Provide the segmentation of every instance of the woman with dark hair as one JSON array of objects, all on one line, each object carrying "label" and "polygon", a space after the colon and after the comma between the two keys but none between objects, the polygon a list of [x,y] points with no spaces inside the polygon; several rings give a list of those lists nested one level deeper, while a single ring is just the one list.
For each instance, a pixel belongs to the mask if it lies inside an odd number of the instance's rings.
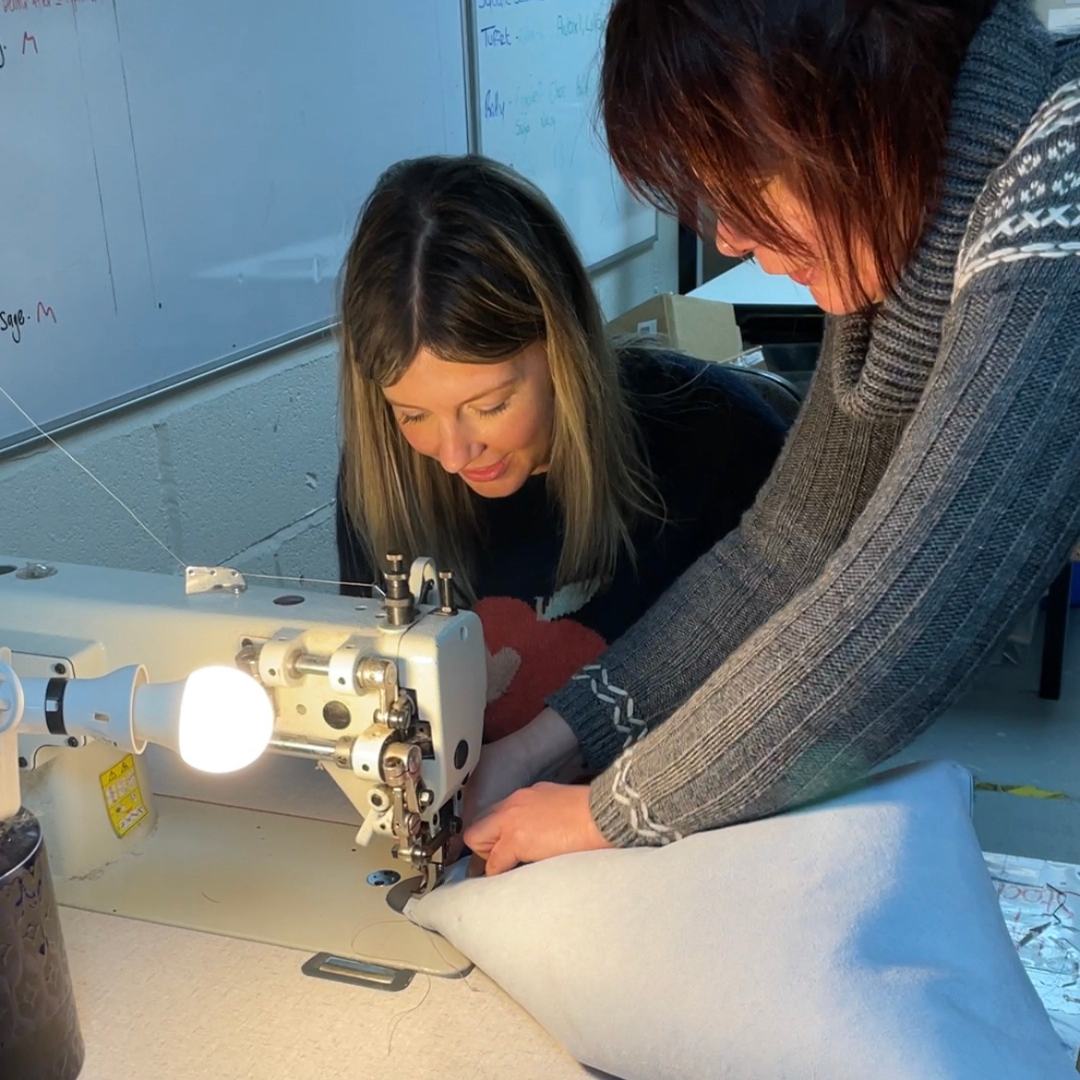
[{"label": "woman with dark hair", "polygon": [[727,367],[655,349],[617,347],[610,342],[586,271],[559,215],[540,191],[509,169],[479,156],[422,158],[398,163],[385,172],[364,204],[347,256],[341,296],[341,416],[343,444],[336,513],[341,581],[371,582],[389,553],[433,556],[443,569],[453,569],[460,591],[482,620],[489,659],[485,738],[504,736],[531,720],[551,692],[619,637],[700,554],[737,525],[775,461],[787,430],[782,420]]},{"label": "woman with dark hair", "polygon": [[548,708],[521,732],[486,749],[470,800],[480,807],[542,774],[545,764],[578,746],[598,776],[589,789],[540,785],[515,793],[467,831],[466,840],[494,872],[565,851],[616,845],[661,844],[701,830],[770,815],[848,784],[897,752],[954,701],[1068,559],[1080,529],[1080,44],[1052,38],[1025,0],[615,0],[608,23],[602,77],[603,109],[611,151],[623,176],[641,195],[700,224],[704,207],[715,216],[718,245],[805,283],[832,317],[807,403],[776,468],[742,525],[700,560],[625,637],[548,699]]}]

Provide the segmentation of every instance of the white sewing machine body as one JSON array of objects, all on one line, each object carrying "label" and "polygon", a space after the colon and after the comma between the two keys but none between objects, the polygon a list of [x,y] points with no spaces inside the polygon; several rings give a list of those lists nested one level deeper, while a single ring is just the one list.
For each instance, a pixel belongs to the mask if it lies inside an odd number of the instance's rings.
[{"label": "white sewing machine body", "polygon": [[[183,884],[173,874],[213,876],[214,900],[231,887],[230,866],[251,862],[250,830],[283,854],[271,866],[252,863],[254,878],[237,884],[236,900],[277,887],[294,872],[303,878],[307,859],[331,908],[357,911],[367,902],[371,919],[394,919],[380,891],[357,895],[366,880],[420,874],[414,888],[434,885],[457,820],[463,785],[479,759],[485,692],[485,651],[478,617],[448,607],[410,603],[403,617],[391,602],[252,585],[241,591],[186,592],[184,577],[54,564],[37,577],[24,559],[0,557],[0,644],[12,649],[12,667],[22,679],[91,679],[130,665],[143,665],[152,683],[174,681],[205,665],[236,665],[259,679],[275,707],[272,751],[313,761],[334,779],[365,823],[354,841],[342,826],[175,798],[153,798],[141,760],[96,739],[66,735],[18,736],[25,803],[43,822],[61,902],[308,947],[308,937],[274,929],[244,931],[243,910],[210,918],[178,912],[170,895]],[[436,971],[442,962],[398,956],[400,949],[356,947],[355,934],[323,943],[314,924],[313,948]],[[116,893],[144,892],[144,882],[131,876],[155,863],[157,898],[117,908]],[[82,896],[110,877],[117,883],[98,898]],[[299,895],[277,906],[307,903]]]}]

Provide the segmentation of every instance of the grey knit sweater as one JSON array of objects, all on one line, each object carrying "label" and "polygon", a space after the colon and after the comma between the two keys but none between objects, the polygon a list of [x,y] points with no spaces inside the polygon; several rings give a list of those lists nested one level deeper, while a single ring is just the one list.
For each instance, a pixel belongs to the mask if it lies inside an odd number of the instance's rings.
[{"label": "grey knit sweater", "polygon": [[740,528],[700,560],[623,639],[549,700],[577,734],[588,765],[605,770],[591,785],[591,810],[604,835],[619,845],[665,843],[691,832],[767,815],[850,782],[903,747],[959,695],[1012,626],[1063,566],[1080,528],[1080,47],[1053,41],[1024,0],[1001,0],[970,46],[955,92],[941,206],[896,294],[872,314],[832,319],[808,402],[772,476]]}]

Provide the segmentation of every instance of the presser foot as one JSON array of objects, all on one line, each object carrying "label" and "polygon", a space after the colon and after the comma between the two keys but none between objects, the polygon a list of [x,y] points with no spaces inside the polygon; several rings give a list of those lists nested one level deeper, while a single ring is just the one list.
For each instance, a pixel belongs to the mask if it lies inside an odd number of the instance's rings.
[{"label": "presser foot", "polygon": [[460,821],[455,818],[448,822],[432,837],[414,842],[410,845],[396,845],[392,852],[396,858],[409,862],[421,875],[408,881],[417,883],[414,893],[422,895],[441,883],[445,867],[446,850],[451,838],[459,832]]}]

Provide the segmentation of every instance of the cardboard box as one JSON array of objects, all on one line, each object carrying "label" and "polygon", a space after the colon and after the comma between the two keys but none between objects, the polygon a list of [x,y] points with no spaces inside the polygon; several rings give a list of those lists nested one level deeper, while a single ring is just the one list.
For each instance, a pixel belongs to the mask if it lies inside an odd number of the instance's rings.
[{"label": "cardboard box", "polygon": [[743,352],[742,339],[731,304],[666,293],[653,297],[609,322],[608,329],[612,335],[639,335],[659,338],[661,342],[675,350],[706,360],[729,362]]}]

